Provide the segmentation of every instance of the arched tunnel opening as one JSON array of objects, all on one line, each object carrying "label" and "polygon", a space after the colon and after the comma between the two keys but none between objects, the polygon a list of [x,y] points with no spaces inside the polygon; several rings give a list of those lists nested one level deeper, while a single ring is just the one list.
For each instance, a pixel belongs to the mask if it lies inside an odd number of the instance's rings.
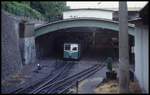
[{"label": "arched tunnel opening", "polygon": [[[40,36],[35,39],[36,45],[36,51],[38,59],[50,58],[63,59],[63,52],[64,46],[63,48],[64,43],[77,43],[81,44],[81,60],[84,59],[95,59],[93,60],[99,59],[103,57],[111,57],[115,60],[118,60],[119,55],[118,32],[112,30],[99,28],[91,27],[73,27],[75,28],[71,28],[63,29],[51,32],[48,33]],[[134,55],[133,51],[134,41],[134,36],[130,35],[129,36],[129,51],[130,63],[134,63]]]}]

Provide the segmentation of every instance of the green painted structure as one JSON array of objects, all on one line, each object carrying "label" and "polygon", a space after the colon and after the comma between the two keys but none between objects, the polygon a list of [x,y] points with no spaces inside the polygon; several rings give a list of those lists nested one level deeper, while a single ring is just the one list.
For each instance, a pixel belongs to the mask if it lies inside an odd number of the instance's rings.
[{"label": "green painted structure", "polygon": [[[94,27],[99,28],[112,30],[117,31],[119,31],[119,24],[118,22],[104,19],[92,18],[75,18],[73,19],[67,19],[54,22],[46,24],[47,25],[43,25],[35,29],[35,37],[36,37],[46,34],[50,32],[52,32],[62,29],[77,27]],[[132,24],[128,24],[128,30],[129,34],[134,35],[135,33],[135,26]]]},{"label": "green painted structure", "polygon": [[77,52],[74,52],[64,51],[64,58],[77,59],[81,56],[79,54],[81,53],[76,51]]}]

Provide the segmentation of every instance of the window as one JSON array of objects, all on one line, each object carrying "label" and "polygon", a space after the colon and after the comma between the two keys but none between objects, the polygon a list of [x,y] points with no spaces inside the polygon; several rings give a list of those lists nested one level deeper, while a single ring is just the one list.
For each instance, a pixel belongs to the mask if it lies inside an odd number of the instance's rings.
[{"label": "window", "polygon": [[72,50],[75,51],[77,50],[77,47],[73,47]]},{"label": "window", "polygon": [[70,45],[65,45],[65,50],[70,50]]}]

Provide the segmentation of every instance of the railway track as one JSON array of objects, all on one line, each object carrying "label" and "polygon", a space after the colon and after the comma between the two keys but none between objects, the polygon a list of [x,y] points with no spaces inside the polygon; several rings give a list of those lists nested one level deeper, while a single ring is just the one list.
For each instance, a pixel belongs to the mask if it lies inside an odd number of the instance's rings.
[{"label": "railway track", "polygon": [[100,58],[103,60],[102,63],[101,67],[100,68],[95,70],[95,71],[90,73],[83,77],[75,81],[70,84],[67,85],[62,89],[56,92],[59,94],[62,93],[68,93],[68,90],[73,87],[75,87],[77,82],[80,82],[89,76],[90,76],[96,72],[101,69],[105,66],[105,65],[104,61],[105,63],[105,58]]},{"label": "railway track", "polygon": [[29,93],[31,94],[35,94],[40,93],[45,94],[49,93],[47,94],[52,93],[62,93],[64,92],[74,85],[75,85],[76,81],[80,81],[90,76],[95,73],[100,69],[104,67],[104,64],[97,64],[89,68],[78,73],[68,77],[64,78],[61,80],[50,83],[50,82],[46,84],[44,84],[46,85],[38,89],[31,92]]},{"label": "railway track", "polygon": [[60,86],[56,85],[58,86],[52,89],[47,92],[48,94],[51,93],[65,93],[65,91],[66,91],[70,88],[75,85],[77,81],[79,82],[94,74],[95,73],[100,69],[104,67],[105,66],[97,65],[96,67],[91,69],[91,70],[85,72],[85,73],[75,77],[74,79],[67,80],[66,82],[59,85]]},{"label": "railway track", "polygon": [[44,86],[45,85],[49,83],[54,82],[62,78],[62,77],[66,77],[68,72],[70,68],[73,64],[67,64],[65,62],[63,67],[59,66],[61,67],[58,66],[54,66],[57,68],[54,69],[57,69],[53,71],[52,74],[51,76],[51,74],[43,80],[33,85],[27,86],[29,87],[23,87],[25,88],[21,87],[17,88],[17,89],[10,93],[26,93],[39,89],[39,88]]},{"label": "railway track", "polygon": [[[98,67],[98,65],[97,65],[95,66],[89,70],[86,71],[78,75],[74,76],[73,75],[70,79],[66,80],[58,85],[57,85],[51,89],[46,92],[49,93],[61,93],[63,88],[67,88],[66,87],[66,86],[71,84],[76,83],[76,81],[80,80],[81,77],[81,79],[86,78],[92,74],[96,72],[93,71],[96,71]],[[67,87],[68,89],[69,87],[70,86]]]},{"label": "railway track", "polygon": [[105,65],[101,66],[101,67],[94,70],[92,71],[94,72],[89,73],[85,76],[72,82],[73,83],[68,84],[62,89],[57,91],[58,94],[63,93],[67,93],[67,92],[71,87],[76,86],[76,83],[79,82],[80,82],[90,76],[98,71],[98,70],[103,68],[104,66]]},{"label": "railway track", "polygon": [[68,74],[70,69],[73,65],[74,64],[67,63],[67,66],[61,70],[58,72],[60,73],[58,73],[51,79],[42,84],[37,88],[31,91],[30,93],[36,92],[36,91],[40,90],[40,89],[48,84],[53,83],[62,79],[68,75],[66,74]]},{"label": "railway track", "polygon": [[68,89],[74,86],[75,86],[76,82],[79,81],[79,82],[90,76],[95,73],[99,70],[104,67],[104,64],[97,64],[76,74],[67,77],[67,75],[70,69],[73,65],[74,64],[66,63],[65,64],[62,68],[56,68],[60,70],[59,71],[54,73],[54,75],[50,77],[47,78],[47,81],[43,80],[40,82],[34,85],[24,88],[20,88],[14,91],[13,93],[24,93],[35,94],[39,93],[37,94],[43,93],[41,94],[57,93],[67,93],[65,92],[69,90]]}]

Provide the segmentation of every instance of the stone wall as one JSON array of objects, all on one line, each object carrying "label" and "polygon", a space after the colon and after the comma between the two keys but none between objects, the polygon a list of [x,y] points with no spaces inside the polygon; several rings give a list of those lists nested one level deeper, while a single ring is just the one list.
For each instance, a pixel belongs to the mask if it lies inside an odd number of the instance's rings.
[{"label": "stone wall", "polygon": [[32,37],[27,37],[25,38],[20,38],[20,47],[22,59],[22,62],[25,66],[27,64],[34,63],[36,61],[36,57],[35,44],[35,40],[34,39],[36,38]]},{"label": "stone wall", "polygon": [[20,43],[20,49],[22,58],[22,62],[24,65],[27,64],[34,63],[36,59],[35,43],[34,30],[34,23],[26,22],[22,21],[19,25],[19,29],[20,41],[19,39]]},{"label": "stone wall", "polygon": [[19,71],[20,70],[22,66],[21,55],[19,49],[19,41],[18,26],[19,22],[14,19],[3,11],[1,11],[1,18],[2,22],[1,20],[2,33],[1,37],[2,43],[2,62],[1,60],[2,64],[2,79],[6,78],[6,76],[8,76],[14,73]]}]

